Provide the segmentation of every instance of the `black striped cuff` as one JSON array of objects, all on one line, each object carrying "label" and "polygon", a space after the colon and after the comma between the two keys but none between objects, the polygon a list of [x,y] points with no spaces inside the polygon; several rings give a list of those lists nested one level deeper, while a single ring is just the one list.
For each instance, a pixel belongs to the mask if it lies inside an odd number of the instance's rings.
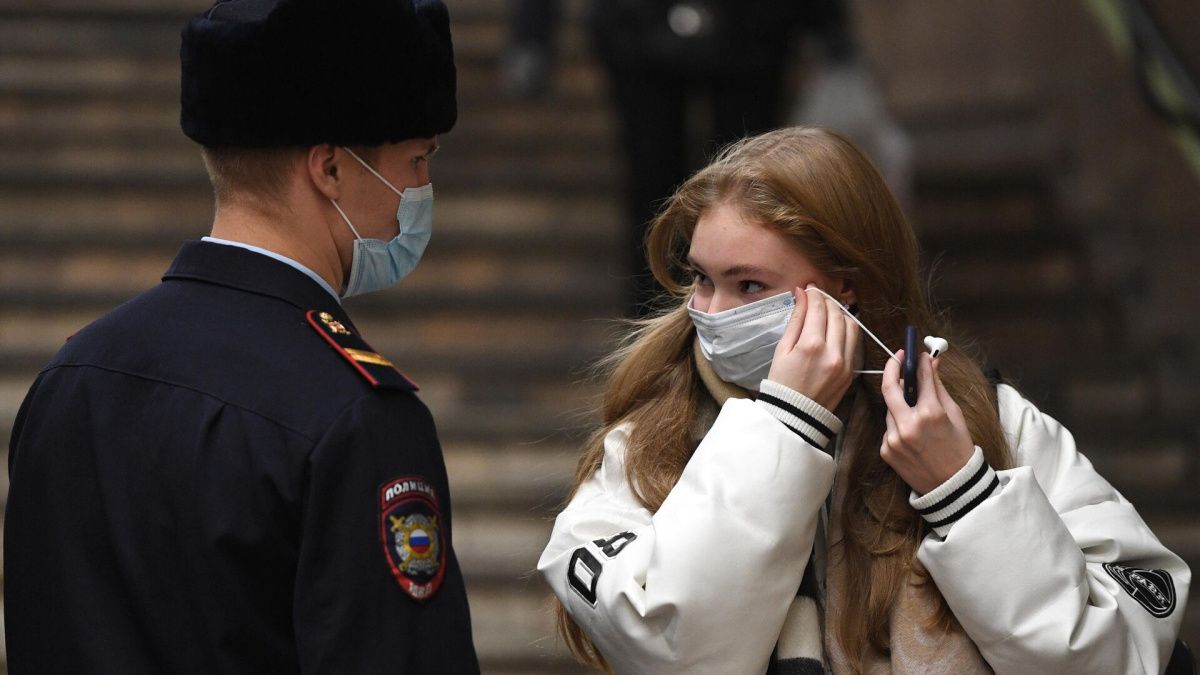
[{"label": "black striped cuff", "polygon": [[952,525],[997,491],[1000,484],[997,474],[985,461],[981,450],[977,445],[972,456],[965,466],[947,481],[923,496],[910,495],[910,504],[923,517],[938,536],[945,538]]},{"label": "black striped cuff", "polygon": [[757,404],[765,407],[769,413],[808,443],[821,450],[826,450],[832,440],[843,429],[843,424],[835,415],[807,397],[781,384],[767,380],[762,380],[757,398]]}]

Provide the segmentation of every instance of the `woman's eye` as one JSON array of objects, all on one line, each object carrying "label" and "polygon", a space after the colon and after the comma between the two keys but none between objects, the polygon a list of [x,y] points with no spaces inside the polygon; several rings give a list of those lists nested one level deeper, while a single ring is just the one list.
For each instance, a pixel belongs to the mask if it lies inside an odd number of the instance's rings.
[{"label": "woman's eye", "polygon": [[693,282],[699,285],[706,286],[713,284],[712,283],[710,278],[701,272],[693,270],[692,275]]},{"label": "woman's eye", "polygon": [[741,292],[745,294],[755,294],[764,290],[765,286],[755,281],[748,280],[740,282]]}]

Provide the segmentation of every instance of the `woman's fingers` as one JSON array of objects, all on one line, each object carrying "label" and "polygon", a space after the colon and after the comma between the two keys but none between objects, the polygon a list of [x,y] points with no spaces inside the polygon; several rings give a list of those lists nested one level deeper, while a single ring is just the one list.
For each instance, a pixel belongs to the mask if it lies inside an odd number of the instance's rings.
[{"label": "woman's fingers", "polygon": [[889,410],[885,415],[886,430],[884,436],[883,443],[883,447],[895,450],[902,443],[899,435],[898,428],[895,418]]},{"label": "woman's fingers", "polygon": [[958,405],[948,393],[943,383],[940,378],[938,360],[933,358],[932,363],[933,380],[935,388],[940,403],[943,409],[956,421],[962,419],[962,424],[965,428],[965,420]]},{"label": "woman's fingers", "polygon": [[794,347],[802,331],[805,319],[807,304],[807,294],[798,287],[795,287],[793,294],[795,304],[776,353],[786,353]]},{"label": "woman's fingers", "polygon": [[930,410],[932,412],[941,412],[942,407],[936,387],[933,371],[932,360],[928,353],[921,353],[918,357],[917,378],[918,392],[917,407]]},{"label": "woman's fingers", "polygon": [[907,404],[904,399],[900,383],[900,367],[898,361],[902,362],[904,358],[904,350],[896,352],[896,358],[887,359],[882,380],[881,391],[889,411],[898,411],[908,409]]},{"label": "woman's fingers", "polygon": [[946,390],[940,378],[938,367],[938,361],[935,359],[931,359],[932,373],[934,388],[942,407],[949,409],[954,402]]},{"label": "woman's fingers", "polygon": [[825,339],[828,346],[842,356],[846,332],[846,324],[847,320],[839,304],[832,300],[823,297],[822,299],[826,305],[826,311],[828,316]]},{"label": "woman's fingers", "polygon": [[818,346],[824,343],[827,326],[827,310],[822,296],[814,290],[811,295],[805,290],[807,309],[801,334],[798,341],[815,352]]},{"label": "woman's fingers", "polygon": [[859,345],[860,330],[859,325],[852,319],[843,316],[845,328],[845,339],[843,345],[843,355],[847,364],[853,369],[861,368],[862,364],[859,362],[858,343]]}]

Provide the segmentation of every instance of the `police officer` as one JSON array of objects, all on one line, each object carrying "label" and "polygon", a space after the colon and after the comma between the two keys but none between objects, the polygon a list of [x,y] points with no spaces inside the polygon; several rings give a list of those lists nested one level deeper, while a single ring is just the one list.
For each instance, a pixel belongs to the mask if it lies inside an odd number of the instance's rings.
[{"label": "police officer", "polygon": [[434,424],[413,383],[368,344],[340,305],[340,298],[394,285],[416,265],[431,233],[430,158],[456,118],[455,73],[447,9],[437,0],[226,0],[188,22],[182,36],[182,127],[200,146],[217,195],[212,237],[185,243],[160,284],[79,331],[39,374],[18,414],[10,447],[11,489],[5,524],[5,609],[9,667],[13,673],[478,673],[463,579],[451,544],[452,520],[444,463]]}]

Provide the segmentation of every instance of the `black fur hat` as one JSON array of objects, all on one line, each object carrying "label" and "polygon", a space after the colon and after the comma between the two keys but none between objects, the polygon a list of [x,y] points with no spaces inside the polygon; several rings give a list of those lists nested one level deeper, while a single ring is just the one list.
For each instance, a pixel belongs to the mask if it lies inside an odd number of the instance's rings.
[{"label": "black fur hat", "polygon": [[373,145],[432,136],[449,131],[456,121],[456,75],[447,9],[440,0],[220,0],[208,11],[191,19],[183,30],[181,53],[182,70],[181,125],[186,136],[207,147],[258,147],[305,146],[320,144]]}]

